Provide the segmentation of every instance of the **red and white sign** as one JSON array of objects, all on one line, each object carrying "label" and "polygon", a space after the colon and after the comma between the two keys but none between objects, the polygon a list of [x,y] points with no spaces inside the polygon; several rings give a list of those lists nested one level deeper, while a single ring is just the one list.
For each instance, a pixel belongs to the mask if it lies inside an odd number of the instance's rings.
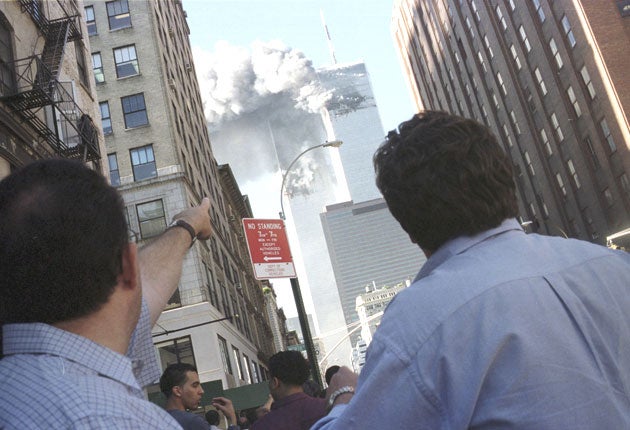
[{"label": "red and white sign", "polygon": [[285,228],[284,221],[279,219],[261,219],[245,218],[243,221],[243,226],[251,260],[253,265],[256,279],[268,279],[273,278],[296,277],[295,270],[289,246]]}]

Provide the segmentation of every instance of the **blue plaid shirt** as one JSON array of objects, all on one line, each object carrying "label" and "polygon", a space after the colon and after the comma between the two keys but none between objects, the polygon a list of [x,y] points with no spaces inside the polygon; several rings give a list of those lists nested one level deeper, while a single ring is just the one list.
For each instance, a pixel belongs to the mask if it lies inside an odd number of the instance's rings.
[{"label": "blue plaid shirt", "polygon": [[175,420],[162,409],[146,400],[141,387],[158,380],[160,372],[150,334],[149,314],[147,306],[143,303],[142,313],[126,357],[83,337],[45,324],[38,323],[20,324],[8,324],[3,327],[3,346],[5,357],[0,363],[0,430],[51,429],[181,429]]}]

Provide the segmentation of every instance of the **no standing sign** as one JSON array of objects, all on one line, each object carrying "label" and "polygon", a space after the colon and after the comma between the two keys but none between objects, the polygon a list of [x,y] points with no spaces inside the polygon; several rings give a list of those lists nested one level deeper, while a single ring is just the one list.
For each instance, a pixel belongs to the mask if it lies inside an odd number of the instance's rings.
[{"label": "no standing sign", "polygon": [[265,279],[291,277],[296,277],[295,270],[290,250],[283,220],[277,219],[259,219],[247,218],[243,220],[243,226],[251,260],[254,270],[256,279]]}]

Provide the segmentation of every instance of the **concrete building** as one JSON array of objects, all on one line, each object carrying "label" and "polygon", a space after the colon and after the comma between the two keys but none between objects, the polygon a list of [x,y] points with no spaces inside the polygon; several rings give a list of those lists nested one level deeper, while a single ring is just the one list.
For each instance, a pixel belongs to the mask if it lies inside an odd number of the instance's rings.
[{"label": "concrete building", "polygon": [[105,153],[99,117],[93,76],[89,67],[89,44],[86,27],[77,1],[63,0],[45,2],[27,1],[0,1],[0,178],[9,174],[14,168],[22,166],[34,160],[53,157],[73,158],[90,163],[97,170],[101,169],[101,158]]},{"label": "concrete building", "polygon": [[359,317],[361,339],[369,346],[371,342],[373,335],[381,320],[382,315],[390,301],[402,290],[410,285],[410,281],[406,280],[392,286],[385,285],[380,287],[366,287],[366,292],[359,295],[356,299],[356,311]]},{"label": "concrete building", "polygon": [[135,231],[140,242],[144,242],[163,231],[176,213],[199,202],[203,196],[210,196],[213,236],[207,242],[194,244],[186,257],[179,287],[153,331],[154,341],[163,367],[173,362],[189,362],[197,366],[202,383],[219,382],[224,389],[261,381],[267,359],[273,351],[272,333],[266,313],[261,284],[254,279],[242,233],[241,219],[252,215],[247,198],[241,194],[229,167],[217,165],[212,153],[190,47],[186,17],[180,1],[117,0],[108,2],[86,1],[84,13],[90,38],[92,61],[107,151],[109,173],[112,181],[124,197],[130,228]]},{"label": "concrete building", "polygon": [[605,0],[488,0],[396,0],[392,28],[417,109],[439,109],[474,118],[491,126],[513,161],[520,204],[521,219],[530,231],[574,237],[604,244],[606,237],[630,226],[630,129],[628,119],[630,100],[630,20],[627,1]]},{"label": "concrete building", "polygon": [[[340,298],[346,325],[354,329],[359,321],[359,315],[356,310],[356,301],[358,296],[365,292],[366,287],[389,285],[395,285],[402,281],[413,279],[426,259],[418,246],[412,243],[407,235],[390,213],[383,198],[358,203],[348,202],[327,206],[326,211],[321,214],[321,220]],[[359,338],[360,334],[358,330],[351,335],[352,345]],[[365,341],[369,342],[368,338],[362,337]]]}]

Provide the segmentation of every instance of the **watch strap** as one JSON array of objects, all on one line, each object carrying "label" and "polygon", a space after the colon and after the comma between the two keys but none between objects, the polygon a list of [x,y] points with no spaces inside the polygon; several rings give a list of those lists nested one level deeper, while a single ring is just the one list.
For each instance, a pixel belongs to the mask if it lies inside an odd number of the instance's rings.
[{"label": "watch strap", "polygon": [[192,240],[190,247],[194,244],[197,238],[197,234],[194,229],[189,223],[182,219],[177,219],[172,221],[168,228],[169,229],[176,227],[180,227],[185,229],[190,235]]},{"label": "watch strap", "polygon": [[328,403],[328,407],[331,408],[338,397],[343,394],[350,393],[354,394],[355,391],[353,386],[343,386],[331,394]]}]

